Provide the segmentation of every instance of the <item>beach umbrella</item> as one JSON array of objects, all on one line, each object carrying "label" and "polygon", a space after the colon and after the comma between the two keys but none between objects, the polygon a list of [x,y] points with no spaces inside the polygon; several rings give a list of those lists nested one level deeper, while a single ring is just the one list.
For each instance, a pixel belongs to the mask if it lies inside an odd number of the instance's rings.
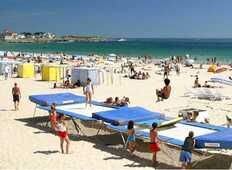
[{"label": "beach umbrella", "polygon": [[110,57],[116,57],[117,55],[113,53],[109,54]]},{"label": "beach umbrella", "polygon": [[187,59],[185,62],[186,67],[187,66],[190,66],[194,64],[194,60],[192,59]]}]

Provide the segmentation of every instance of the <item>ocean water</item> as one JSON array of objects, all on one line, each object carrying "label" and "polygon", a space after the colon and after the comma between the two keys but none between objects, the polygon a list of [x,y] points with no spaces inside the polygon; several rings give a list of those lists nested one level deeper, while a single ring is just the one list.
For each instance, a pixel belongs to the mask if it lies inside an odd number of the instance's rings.
[{"label": "ocean water", "polygon": [[183,56],[187,54],[199,60],[205,60],[211,57],[217,57],[217,60],[222,62],[227,63],[232,61],[232,39],[152,39],[146,38],[148,39],[127,39],[127,41],[121,42],[116,41],[98,42],[79,42],[57,43],[10,43],[0,42],[0,50],[5,51],[10,51],[33,52],[45,53],[54,52],[63,52],[69,54],[78,55],[85,55],[95,53],[93,54],[106,55],[112,53],[127,56],[145,56],[143,55],[151,56],[155,58],[165,58],[171,56]]}]

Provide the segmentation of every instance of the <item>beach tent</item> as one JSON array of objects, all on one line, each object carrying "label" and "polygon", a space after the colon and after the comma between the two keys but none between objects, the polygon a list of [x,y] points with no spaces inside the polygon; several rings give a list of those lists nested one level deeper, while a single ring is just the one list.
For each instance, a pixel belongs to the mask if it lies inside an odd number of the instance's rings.
[{"label": "beach tent", "polygon": [[185,61],[185,65],[188,66],[192,66],[194,64],[194,60],[192,59],[188,59]]},{"label": "beach tent", "polygon": [[117,55],[113,53],[109,54],[109,57],[116,57]]},{"label": "beach tent", "polygon": [[74,68],[73,67],[71,74],[72,83],[76,83],[78,79],[82,85],[84,85],[88,77],[89,78],[90,78],[94,86],[95,85],[100,85],[102,81],[101,82],[102,77],[101,70],[97,68],[78,67]]},{"label": "beach tent", "polygon": [[213,64],[209,66],[208,71],[209,72],[215,73],[219,73],[223,72],[227,70],[225,67],[218,67],[217,65]]},{"label": "beach tent", "polygon": [[31,78],[35,76],[34,65],[33,63],[22,63],[24,64],[19,64],[18,69],[18,77],[23,78]]},{"label": "beach tent", "polygon": [[42,65],[42,70],[41,68],[42,74],[42,80],[45,81],[58,81],[62,80],[65,76],[65,72],[68,66],[66,65],[59,65],[49,64],[45,64],[47,65]]},{"label": "beach tent", "polygon": [[11,75],[13,72],[13,68],[16,64],[17,65],[21,63],[17,61],[11,61],[3,60],[1,61],[0,62],[0,75],[3,75],[5,71],[5,67],[8,66],[9,66]]},{"label": "beach tent", "polygon": [[50,61],[56,61],[60,59],[61,57],[57,55],[48,55],[49,62]]},{"label": "beach tent", "polygon": [[43,65],[42,68],[42,80],[47,81],[60,81],[61,78],[60,73],[60,68],[54,65],[55,66],[51,65]]},{"label": "beach tent", "polygon": [[212,72],[215,73],[217,69],[217,65],[213,64],[209,66],[208,71],[208,72]]},{"label": "beach tent", "polygon": [[2,57],[6,54],[5,53],[4,51],[0,51],[0,57]]}]

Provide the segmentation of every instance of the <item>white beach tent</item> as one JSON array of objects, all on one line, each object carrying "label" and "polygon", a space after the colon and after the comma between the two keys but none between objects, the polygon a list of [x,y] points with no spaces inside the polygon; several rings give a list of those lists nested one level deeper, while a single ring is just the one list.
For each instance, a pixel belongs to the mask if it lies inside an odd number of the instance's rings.
[{"label": "white beach tent", "polygon": [[15,56],[13,52],[8,51],[8,52],[6,53],[8,58],[9,57]]},{"label": "white beach tent", "polygon": [[0,57],[3,57],[5,53],[4,51],[0,51]]},{"label": "white beach tent", "polygon": [[116,59],[117,55],[113,53],[112,53],[108,55],[107,60],[109,61],[116,62]]},{"label": "white beach tent", "polygon": [[60,58],[60,56],[54,55],[48,55],[49,62],[50,61],[59,60]]},{"label": "white beach tent", "polygon": [[101,73],[101,69],[97,68],[80,67],[76,67],[72,69],[71,75],[72,83],[76,83],[78,79],[83,86],[86,82],[87,78],[90,78],[92,82],[93,85],[99,85],[103,82],[103,78]]}]

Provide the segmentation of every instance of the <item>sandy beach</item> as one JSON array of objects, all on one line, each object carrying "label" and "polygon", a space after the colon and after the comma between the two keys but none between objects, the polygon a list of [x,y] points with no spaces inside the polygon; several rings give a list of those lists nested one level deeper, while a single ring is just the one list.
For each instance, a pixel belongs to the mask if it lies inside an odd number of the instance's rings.
[{"label": "sandy beach", "polygon": [[[0,136],[0,169],[154,169],[151,165],[151,155],[147,153],[145,154],[140,150],[136,152],[137,157],[130,157],[128,153],[121,147],[120,138],[118,135],[104,135],[96,136],[92,135],[95,131],[90,128],[83,128],[90,137],[82,137],[75,135],[75,131],[71,137],[71,154],[67,155],[61,155],[59,148],[59,139],[47,128],[43,126],[48,114],[44,111],[38,111],[35,118],[33,118],[33,113],[35,105],[28,100],[28,96],[36,94],[45,94],[63,92],[72,92],[79,95],[83,95],[82,88],[70,89],[52,89],[53,82],[40,81],[40,79],[12,78],[5,80],[1,76],[0,87],[0,122],[0,127],[1,131]],[[103,101],[108,97],[120,97],[127,96],[130,98],[132,106],[141,106],[150,110],[160,112],[170,116],[177,117],[179,110],[187,108],[194,108],[207,110],[210,116],[210,123],[218,125],[225,124],[226,120],[225,115],[231,116],[232,104],[231,100],[215,101],[192,99],[188,97],[184,97],[185,89],[193,87],[194,75],[198,75],[201,83],[211,78],[213,74],[207,72],[208,65],[204,65],[204,69],[193,69],[185,67],[181,67],[181,72],[178,77],[175,72],[171,72],[170,78],[172,88],[171,97],[164,101],[156,102],[155,90],[163,87],[163,75],[155,74],[159,67],[153,66],[150,72],[151,77],[147,80],[133,80],[123,77],[120,85],[101,85],[95,87],[94,100]],[[22,91],[22,98],[19,111],[12,111],[13,107],[11,92],[14,82],[17,82]],[[165,153],[160,153],[157,157],[161,164],[159,168],[176,168],[180,165],[173,165],[172,160],[165,159]],[[231,98],[232,86],[223,85],[223,88],[216,89]],[[231,75],[231,71],[227,71],[220,74],[227,77]],[[201,168],[214,168],[208,165],[195,166]],[[228,165],[220,165],[222,169]],[[217,167],[216,164],[220,164],[218,161],[213,167]],[[199,64],[194,66],[198,68]]]}]

